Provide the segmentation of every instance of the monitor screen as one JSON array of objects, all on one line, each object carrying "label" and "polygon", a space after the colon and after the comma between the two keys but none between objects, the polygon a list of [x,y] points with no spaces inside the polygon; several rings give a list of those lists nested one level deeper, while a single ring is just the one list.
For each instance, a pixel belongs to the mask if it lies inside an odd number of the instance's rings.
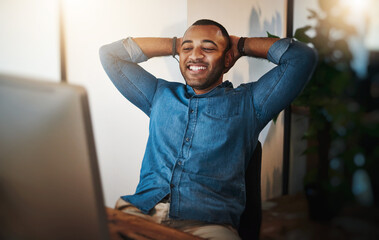
[{"label": "monitor screen", "polygon": [[60,83],[53,83],[0,75],[0,239],[107,239],[107,233],[105,211],[97,160],[86,91],[83,87]]}]

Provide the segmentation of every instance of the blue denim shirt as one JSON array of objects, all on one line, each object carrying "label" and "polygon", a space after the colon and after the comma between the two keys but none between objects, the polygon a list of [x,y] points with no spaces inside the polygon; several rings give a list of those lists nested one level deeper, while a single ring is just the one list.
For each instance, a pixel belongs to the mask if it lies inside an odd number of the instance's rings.
[{"label": "blue denim shirt", "polygon": [[198,96],[190,86],[157,78],[143,69],[137,63],[148,60],[138,46],[130,37],[104,46],[100,50],[101,62],[107,74],[117,88],[126,98],[150,117],[148,140],[140,174],[140,181],[134,194],[121,197],[146,213],[167,195],[171,194],[169,217],[173,219],[189,219],[217,223],[226,223],[237,227],[245,205],[245,171],[257,143],[258,135],[265,125],[294,99],[304,87],[314,69],[316,58],[315,51],[303,44],[289,39],[282,39],[272,45],[268,53],[268,60],[278,65],[256,82],[241,85],[236,88],[227,80],[209,92]]}]

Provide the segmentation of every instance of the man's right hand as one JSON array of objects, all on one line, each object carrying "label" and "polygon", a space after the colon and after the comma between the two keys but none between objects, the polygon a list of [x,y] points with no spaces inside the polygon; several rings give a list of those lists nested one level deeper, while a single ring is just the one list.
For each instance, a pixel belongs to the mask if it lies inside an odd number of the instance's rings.
[{"label": "man's right hand", "polygon": [[231,57],[231,62],[229,66],[229,67],[224,70],[224,73],[226,73],[233,67],[235,63],[241,56],[239,53],[239,52],[237,47],[239,39],[241,38],[233,35],[230,35],[231,47],[229,51],[229,53]]}]

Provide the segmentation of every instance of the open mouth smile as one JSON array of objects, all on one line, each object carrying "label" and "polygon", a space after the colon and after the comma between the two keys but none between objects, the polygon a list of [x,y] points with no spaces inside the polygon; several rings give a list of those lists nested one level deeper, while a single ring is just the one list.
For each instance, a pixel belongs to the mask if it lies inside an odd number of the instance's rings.
[{"label": "open mouth smile", "polygon": [[206,70],[207,68],[207,66],[205,65],[194,65],[190,64],[187,66],[187,70],[188,68],[191,72],[198,73],[199,73]]}]

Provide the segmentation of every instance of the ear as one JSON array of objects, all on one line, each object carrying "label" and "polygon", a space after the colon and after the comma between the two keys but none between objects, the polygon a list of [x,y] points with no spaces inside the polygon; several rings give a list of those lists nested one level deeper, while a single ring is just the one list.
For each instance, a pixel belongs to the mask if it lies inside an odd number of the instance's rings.
[{"label": "ear", "polygon": [[233,53],[230,48],[230,50],[228,50],[225,54],[224,69],[224,73],[227,73],[229,70],[233,65]]}]

